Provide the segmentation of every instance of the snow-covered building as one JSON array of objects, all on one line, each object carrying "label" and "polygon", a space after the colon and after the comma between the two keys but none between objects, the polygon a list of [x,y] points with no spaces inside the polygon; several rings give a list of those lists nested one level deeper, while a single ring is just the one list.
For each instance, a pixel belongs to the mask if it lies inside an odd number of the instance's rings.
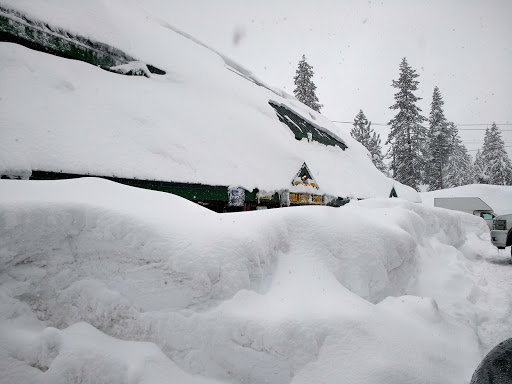
[{"label": "snow-covered building", "polygon": [[419,196],[414,190],[386,177],[373,166],[366,149],[320,114],[307,107],[288,94],[265,84],[240,66],[165,22],[130,6],[107,9],[105,3],[73,1],[73,7],[60,7],[57,2],[34,3],[28,0],[5,0],[0,7],[0,72],[3,93],[0,105],[0,175],[7,178],[48,179],[88,176],[103,177],[126,184],[174,193],[219,211],[304,204],[343,205],[348,199],[396,196],[419,202]]}]

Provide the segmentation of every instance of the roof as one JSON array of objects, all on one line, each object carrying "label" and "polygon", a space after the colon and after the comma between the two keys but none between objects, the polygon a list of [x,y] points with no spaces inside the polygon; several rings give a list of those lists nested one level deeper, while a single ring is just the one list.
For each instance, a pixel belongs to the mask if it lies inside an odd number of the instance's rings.
[{"label": "roof", "polygon": [[337,137],[331,132],[313,123],[302,116],[299,115],[285,105],[270,101],[268,102],[276,111],[278,117],[281,122],[287,125],[294,134],[297,140],[307,139],[309,141],[313,140],[325,145],[337,146],[344,151],[347,147],[343,140]]},{"label": "roof", "polygon": [[[0,68],[2,87],[0,110],[3,126],[0,132],[0,174],[17,174],[25,176],[34,170],[227,186],[273,191],[290,188],[290,182],[305,162],[320,190],[316,193],[347,197],[388,197],[394,185],[399,197],[420,202],[419,193],[383,175],[373,165],[365,148],[323,116],[285,93],[267,85],[240,66],[165,23],[145,16],[128,4],[116,10],[116,5],[105,1],[85,2],[70,0],[74,5],[64,9],[53,2],[34,3],[28,0],[7,0],[3,2],[34,19],[42,19],[51,30],[67,31],[67,36],[79,36],[108,45],[143,63],[151,63],[166,74],[132,77],[104,71],[92,65],[31,50],[17,44],[0,43]],[[307,139],[298,140],[286,120],[279,116],[269,101],[286,111]],[[108,6],[109,13],[101,9]]]},{"label": "roof", "polygon": [[492,208],[484,202],[481,198],[477,197],[448,197],[444,198],[434,198],[434,206],[444,208],[461,211],[473,211],[478,210],[482,211],[487,210],[492,211]]}]

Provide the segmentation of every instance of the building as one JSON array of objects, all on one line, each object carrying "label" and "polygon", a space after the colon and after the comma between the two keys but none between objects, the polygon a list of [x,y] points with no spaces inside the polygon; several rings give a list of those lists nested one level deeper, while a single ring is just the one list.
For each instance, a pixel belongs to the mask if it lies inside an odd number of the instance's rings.
[{"label": "building", "polygon": [[39,4],[41,14],[52,13],[52,24],[24,9],[0,8],[0,55],[5,57],[2,82],[5,93],[0,109],[6,128],[0,131],[0,174],[2,178],[51,179],[87,176],[102,177],[129,185],[177,194],[219,212],[307,204],[340,206],[352,199],[397,196],[418,202],[420,196],[414,191],[386,177],[373,166],[364,148],[323,116],[305,106],[284,92],[268,86],[240,66],[180,32],[140,19],[140,29],[128,28],[126,22],[106,16],[96,23],[81,23],[79,14],[71,15],[50,4]]}]

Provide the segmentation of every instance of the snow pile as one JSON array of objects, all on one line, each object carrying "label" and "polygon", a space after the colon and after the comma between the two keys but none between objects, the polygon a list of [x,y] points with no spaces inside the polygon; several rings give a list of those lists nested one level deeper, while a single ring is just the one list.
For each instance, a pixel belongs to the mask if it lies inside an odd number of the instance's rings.
[{"label": "snow pile", "polygon": [[468,380],[485,352],[506,337],[511,325],[509,288],[496,280],[502,265],[488,263],[495,257],[485,223],[473,216],[393,199],[357,201],[341,208],[300,207],[219,215],[175,196],[127,187],[98,178],[49,182],[0,180],[0,382],[163,382],[163,377],[179,382],[309,383],[314,382],[389,383],[457,383]]},{"label": "snow pile", "polygon": [[46,328],[36,335],[34,331],[29,333],[17,326],[12,327],[10,331],[19,332],[12,335],[5,335],[4,342],[8,343],[21,336],[26,343],[38,344],[32,352],[33,356],[30,365],[21,363],[17,358],[9,356],[2,356],[7,375],[0,379],[0,382],[11,383],[45,382],[58,384],[81,383],[103,383],[107,384],[122,383],[152,383],[157,384],[167,382],[171,377],[173,381],[194,384],[203,384],[216,382],[185,373],[167,358],[154,343],[124,341],[115,339],[104,334],[88,324],[82,322],[73,325],[62,331],[51,327]]},{"label": "snow pile", "polygon": [[[293,178],[305,161],[321,189],[318,193],[344,197],[388,197],[393,187],[401,198],[419,202],[419,195],[413,190],[386,177],[375,168],[363,147],[326,118],[286,95],[262,84],[242,68],[169,25],[150,9],[143,8],[135,2],[97,0],[88,2],[55,0],[42,2],[23,0],[3,0],[4,5],[50,25],[63,28],[86,38],[108,44],[145,63],[149,63],[166,71],[166,75],[150,75],[141,64],[127,64],[116,70],[142,72],[150,78],[125,76],[105,71],[85,63],[53,56],[8,43],[0,43],[0,75],[3,93],[0,108],[3,126],[0,132],[0,175],[26,177],[34,170],[242,187],[250,191],[256,188],[267,191],[290,189]],[[347,150],[305,140],[297,141],[290,129],[279,120],[269,100],[285,105],[308,121],[339,136],[348,146]]]}]

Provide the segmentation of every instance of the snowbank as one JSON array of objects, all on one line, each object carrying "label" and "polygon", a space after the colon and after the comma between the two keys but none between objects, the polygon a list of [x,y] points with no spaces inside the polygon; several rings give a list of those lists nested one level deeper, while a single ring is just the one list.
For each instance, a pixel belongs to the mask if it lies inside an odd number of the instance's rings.
[{"label": "snowbank", "polygon": [[[480,272],[485,260],[493,251],[484,222],[471,216],[394,199],[355,201],[344,207],[300,207],[219,215],[175,196],[127,187],[98,178],[63,181],[0,181],[0,356],[3,382],[99,382],[113,376],[119,382],[160,382],[163,376],[182,382],[209,382],[213,381],[258,383],[346,382],[357,383],[457,383],[468,380],[482,357],[510,328],[509,304],[489,274],[485,283]],[[499,308],[492,319],[484,319],[491,306]]]}]

